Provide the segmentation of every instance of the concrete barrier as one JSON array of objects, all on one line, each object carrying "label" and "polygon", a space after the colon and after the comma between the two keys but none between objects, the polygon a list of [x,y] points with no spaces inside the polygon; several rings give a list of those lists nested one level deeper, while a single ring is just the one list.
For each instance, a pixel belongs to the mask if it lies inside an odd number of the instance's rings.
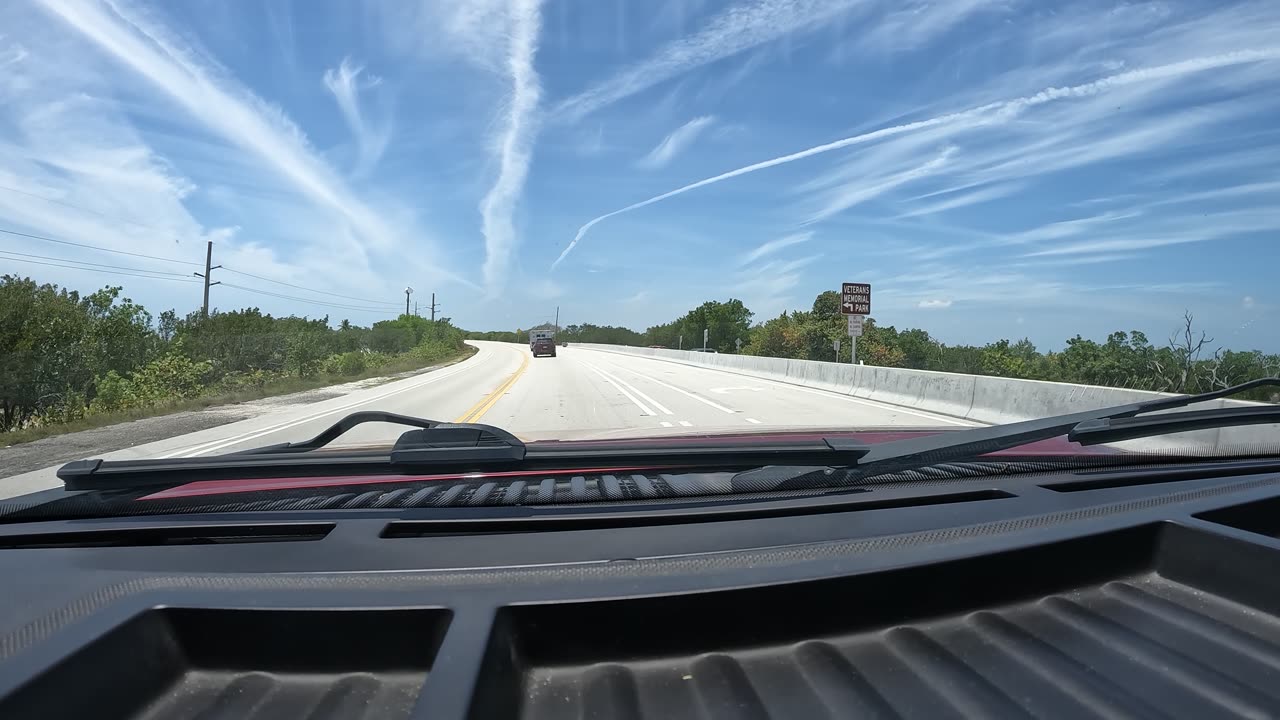
[{"label": "concrete barrier", "polygon": [[[803,360],[579,343],[584,348],[622,354],[646,356],[661,360],[717,369],[960,418],[984,424],[1001,424],[1170,397],[1165,393],[1063,383]],[[1275,447],[1280,438],[1280,425],[1260,425],[1182,433],[1116,444],[1127,449],[1153,450],[1192,447],[1244,451]],[[1187,410],[1252,405],[1259,403],[1220,400],[1188,406]]]}]

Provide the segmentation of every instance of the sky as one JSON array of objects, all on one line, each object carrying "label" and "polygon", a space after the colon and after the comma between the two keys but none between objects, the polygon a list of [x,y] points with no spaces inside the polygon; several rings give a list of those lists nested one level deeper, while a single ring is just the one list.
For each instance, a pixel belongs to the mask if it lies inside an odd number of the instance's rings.
[{"label": "sky", "polygon": [[211,305],[368,323],[403,312],[406,286],[424,315],[434,291],[441,314],[470,329],[517,329],[550,320],[645,327],[672,319],[708,299],[740,298],[762,320],[809,306],[817,293],[853,281],[873,284],[872,313],[880,324],[923,328],[949,344],[1028,337],[1047,350],[1078,334],[1101,340],[1112,330],[1140,329],[1162,343],[1190,310],[1219,347],[1280,351],[1280,122],[1280,4],[1273,2],[1152,2],[1000,0],[408,0],[360,3],[331,0],[137,2],[126,0],[15,0],[0,4],[0,270],[85,291],[111,284],[150,309],[198,310],[206,243],[214,242]]}]

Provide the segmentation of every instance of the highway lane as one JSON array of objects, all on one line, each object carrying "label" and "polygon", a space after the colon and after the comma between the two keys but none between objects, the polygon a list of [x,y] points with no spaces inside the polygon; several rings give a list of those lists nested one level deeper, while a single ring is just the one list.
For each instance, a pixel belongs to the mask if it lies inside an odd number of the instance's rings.
[{"label": "highway lane", "polygon": [[[457,422],[482,422],[507,429],[525,440],[556,438],[596,438],[826,426],[861,427],[909,426],[917,427],[970,425],[967,421],[709,368],[571,346],[558,349],[558,357],[531,358],[528,346],[476,341],[477,353],[461,363],[308,405],[294,405],[254,418],[109,453],[107,459],[206,456],[310,438],[350,412],[376,410]],[[360,426],[334,443],[335,447],[392,443],[405,428],[384,422]],[[0,481],[0,497],[57,485],[53,467]]]}]

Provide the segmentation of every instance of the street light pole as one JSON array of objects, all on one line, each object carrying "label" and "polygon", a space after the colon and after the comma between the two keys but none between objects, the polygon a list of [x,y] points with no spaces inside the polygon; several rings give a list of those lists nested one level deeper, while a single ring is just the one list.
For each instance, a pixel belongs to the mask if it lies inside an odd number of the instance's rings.
[{"label": "street light pole", "polygon": [[407,317],[410,313],[409,309],[410,307],[410,295],[415,291],[410,287],[406,287],[404,291],[406,296],[405,314]]}]

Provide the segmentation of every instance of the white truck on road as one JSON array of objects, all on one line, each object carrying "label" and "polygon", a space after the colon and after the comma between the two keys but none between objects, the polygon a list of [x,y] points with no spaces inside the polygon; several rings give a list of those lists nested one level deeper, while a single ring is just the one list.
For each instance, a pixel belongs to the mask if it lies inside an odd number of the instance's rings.
[{"label": "white truck on road", "polygon": [[555,334],[554,330],[548,329],[541,329],[539,330],[530,330],[529,335],[529,339],[530,347],[532,348],[535,341],[541,338],[548,338],[553,340]]}]

